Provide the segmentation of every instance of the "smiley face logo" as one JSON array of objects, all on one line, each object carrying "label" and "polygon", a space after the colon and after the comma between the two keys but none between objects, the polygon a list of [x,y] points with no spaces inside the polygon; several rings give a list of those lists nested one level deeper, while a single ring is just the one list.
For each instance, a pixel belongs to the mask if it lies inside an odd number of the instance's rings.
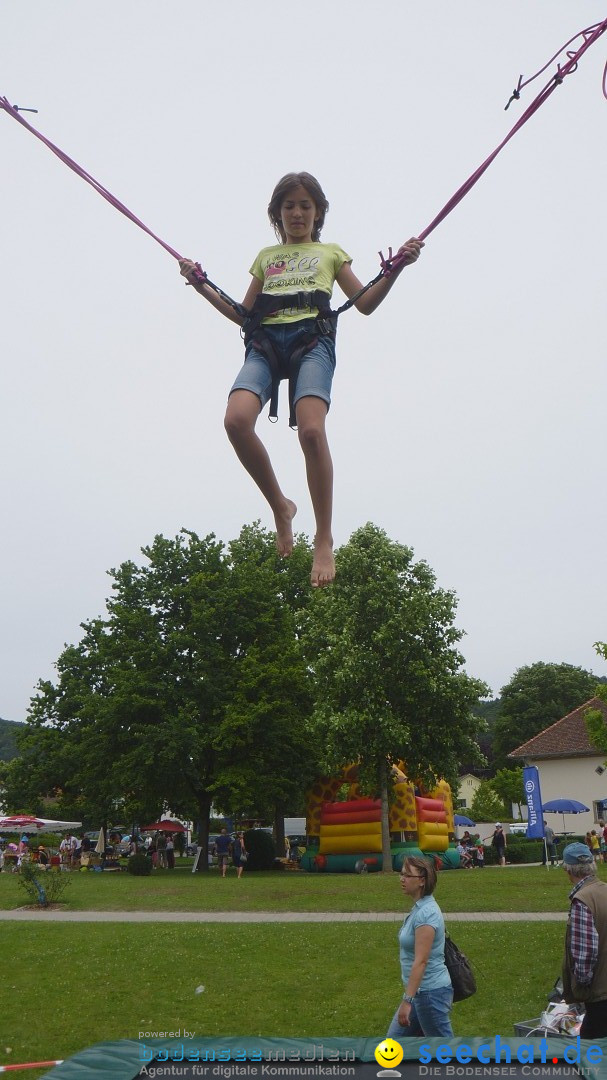
[{"label": "smiley face logo", "polygon": [[404,1054],[403,1048],[397,1041],[387,1038],[378,1044],[375,1050],[375,1058],[378,1064],[384,1068],[393,1068],[399,1065],[403,1058]]}]

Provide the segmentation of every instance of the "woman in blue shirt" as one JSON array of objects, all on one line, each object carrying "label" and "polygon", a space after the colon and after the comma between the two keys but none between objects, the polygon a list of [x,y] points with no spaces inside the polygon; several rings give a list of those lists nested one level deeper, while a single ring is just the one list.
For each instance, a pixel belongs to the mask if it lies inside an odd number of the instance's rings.
[{"label": "woman in blue shirt", "polygon": [[414,903],[399,932],[400,959],[403,985],[406,991],[387,1032],[387,1038],[400,1039],[404,1037],[452,1037],[453,1033],[449,1015],[453,1000],[453,990],[444,959],[445,932],[443,915],[432,895],[437,881],[437,874],[433,863],[419,855],[405,859],[400,877],[401,887]]}]

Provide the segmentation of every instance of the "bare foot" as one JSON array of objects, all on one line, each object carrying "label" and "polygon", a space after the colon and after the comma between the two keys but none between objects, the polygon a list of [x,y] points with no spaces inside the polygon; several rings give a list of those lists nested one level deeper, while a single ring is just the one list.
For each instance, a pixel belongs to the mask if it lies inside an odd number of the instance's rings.
[{"label": "bare foot", "polygon": [[285,510],[281,513],[275,512],[276,538],[276,543],[278,554],[282,557],[287,557],[292,554],[293,546],[293,537],[292,522],[297,510],[296,504],[291,499],[285,499]]},{"label": "bare foot", "polygon": [[332,583],[335,577],[335,563],[333,551],[332,541],[321,541],[315,540],[313,564],[311,574],[311,584],[313,588],[324,587]]}]

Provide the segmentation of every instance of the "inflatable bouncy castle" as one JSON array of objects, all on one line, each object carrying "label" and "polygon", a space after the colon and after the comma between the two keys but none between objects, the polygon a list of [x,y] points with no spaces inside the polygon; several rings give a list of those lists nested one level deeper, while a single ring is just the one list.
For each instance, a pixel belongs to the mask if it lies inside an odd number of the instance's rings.
[{"label": "inflatable bouncy castle", "polygon": [[[381,800],[362,796],[358,786],[358,765],[349,765],[336,776],[319,778],[308,792],[306,802],[307,848],[301,862],[302,868],[318,872],[373,872],[382,869]],[[393,869],[400,870],[406,855],[421,854],[433,857],[442,868],[457,867],[460,861],[455,848],[455,832],[451,788],[445,781],[440,781],[432,791],[427,791],[407,778],[404,765],[392,766],[392,789],[389,810],[389,827]]]}]

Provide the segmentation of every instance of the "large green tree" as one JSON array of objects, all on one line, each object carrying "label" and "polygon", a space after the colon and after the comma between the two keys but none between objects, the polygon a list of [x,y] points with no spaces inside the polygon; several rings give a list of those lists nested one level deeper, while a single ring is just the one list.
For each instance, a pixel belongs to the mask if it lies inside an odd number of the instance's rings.
[{"label": "large green tree", "polygon": [[472,800],[469,813],[475,822],[487,822],[496,821],[510,815],[505,813],[505,807],[503,801],[494,788],[492,781],[482,781]]},{"label": "large green tree", "polygon": [[284,815],[301,812],[305,791],[319,772],[319,755],[308,722],[313,705],[312,683],[300,642],[300,631],[311,596],[309,585],[309,544],[300,536],[289,560],[277,560],[273,536],[256,527],[245,527],[229,547],[229,575],[232,604],[248,631],[239,638],[237,672],[225,707],[217,744],[228,748],[228,756],[214,786],[216,803],[231,807],[243,815],[273,819],[277,851],[284,851]]},{"label": "large green tree", "polygon": [[554,664],[538,662],[517,670],[509,682],[501,690],[500,712],[494,726],[494,755],[497,768],[509,767],[513,762],[507,758],[509,753],[586,701],[595,693],[597,679],[589,671],[566,663]]},{"label": "large green tree", "polygon": [[369,792],[381,793],[384,804],[384,870],[391,868],[387,824],[388,772],[390,761],[405,760],[408,776],[430,786],[441,776],[455,783],[460,761],[471,761],[476,752],[475,737],[480,720],[472,715],[472,706],[488,689],[462,671],[463,660],[457,646],[464,633],[453,625],[457,601],[453,593],[437,587],[434,573],[426,563],[414,561],[412,549],[390,540],[385,533],[371,523],[359,529],[337,553],[337,577],[332,589],[317,592],[305,639],[307,658],[316,680],[315,725],[328,769],[354,761],[360,762],[360,779]]},{"label": "large green tree", "polygon": [[299,609],[306,603],[309,546],[300,539],[290,560],[277,560],[273,538],[255,525],[244,529],[227,551],[212,535],[203,539],[186,530],[172,541],[159,536],[144,550],[144,565],[128,561],[110,572],[112,588],[107,617],[83,624],[83,637],[77,645],[66,648],[57,662],[58,681],[41,683],[20,742],[19,776],[12,777],[11,797],[60,792],[65,799],[79,800],[102,821],[124,812],[159,812],[165,804],[200,823],[200,842],[206,847],[211,804],[225,811],[285,807],[297,800],[315,768],[307,721],[311,706],[309,679],[298,642]]},{"label": "large green tree", "polygon": [[[607,754],[607,728],[606,719],[603,710],[598,708],[588,709],[585,716],[586,725],[592,743],[602,752]],[[602,701],[607,703],[607,683],[602,679],[595,692],[596,696]],[[607,661],[607,642],[597,642],[594,647],[599,656]]]},{"label": "large green tree", "polygon": [[525,800],[523,777],[523,767],[500,769],[495,776],[491,779],[490,784],[502,801],[508,818],[512,816],[512,804],[517,804],[520,818],[522,816],[521,805]]}]

